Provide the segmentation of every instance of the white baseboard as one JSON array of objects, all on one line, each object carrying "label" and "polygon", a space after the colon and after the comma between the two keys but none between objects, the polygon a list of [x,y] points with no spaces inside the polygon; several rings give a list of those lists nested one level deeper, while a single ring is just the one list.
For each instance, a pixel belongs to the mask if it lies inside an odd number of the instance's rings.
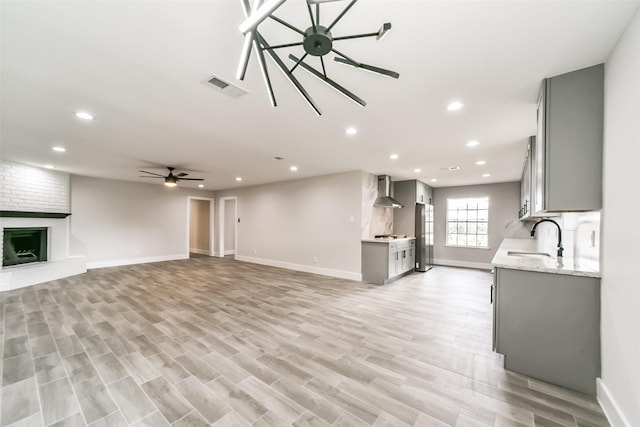
[{"label": "white baseboard", "polygon": [[603,380],[601,378],[597,378],[597,399],[612,427],[631,427],[631,423],[627,419]]},{"label": "white baseboard", "polygon": [[489,270],[491,270],[492,267],[490,263],[471,262],[454,260],[438,259],[434,259],[432,264],[438,265],[458,267],[471,268]]},{"label": "white baseboard", "polygon": [[305,272],[323,275],[333,277],[358,281],[362,281],[362,277],[361,273],[355,273],[346,271],[323,268],[300,264],[289,263],[280,261],[236,255],[235,260],[240,261],[271,266],[292,270]]},{"label": "white baseboard", "polygon": [[228,255],[233,255],[235,254],[235,250],[225,250],[224,252],[225,256]]},{"label": "white baseboard", "polygon": [[91,262],[87,262],[87,269],[91,269],[100,268],[120,266],[146,263],[167,261],[187,259],[189,258],[189,254],[175,254],[173,255],[169,255],[152,257],[136,258],[118,260],[114,260]]},{"label": "white baseboard", "polygon": [[208,250],[194,248],[190,248],[189,251],[190,253],[194,253],[204,255],[210,255],[210,251]]}]

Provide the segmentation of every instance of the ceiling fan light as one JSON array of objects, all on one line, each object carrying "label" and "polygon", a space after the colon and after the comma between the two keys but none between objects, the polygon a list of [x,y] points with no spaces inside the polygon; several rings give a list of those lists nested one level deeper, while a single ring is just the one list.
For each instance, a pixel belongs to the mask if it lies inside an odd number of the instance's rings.
[{"label": "ceiling fan light", "polygon": [[391,23],[384,23],[380,29],[376,38],[376,40],[380,40],[386,36],[391,29],[392,26]]},{"label": "ceiling fan light", "polygon": [[167,177],[166,176],[164,184],[169,187],[173,187],[177,186],[177,181],[175,177],[171,176]]}]

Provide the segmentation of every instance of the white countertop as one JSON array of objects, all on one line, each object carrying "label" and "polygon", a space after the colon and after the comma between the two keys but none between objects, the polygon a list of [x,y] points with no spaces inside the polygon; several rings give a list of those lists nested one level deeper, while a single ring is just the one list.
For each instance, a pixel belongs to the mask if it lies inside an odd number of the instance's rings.
[{"label": "white countertop", "polygon": [[601,277],[599,271],[588,266],[579,264],[572,258],[561,258],[561,264],[555,254],[551,252],[550,256],[522,254],[524,255],[508,255],[509,251],[522,252],[538,252],[535,239],[517,238],[505,238],[501,244],[492,261],[492,266],[502,268],[540,272],[591,277]]},{"label": "white countertop", "polygon": [[406,237],[402,238],[382,238],[366,239],[362,239],[362,242],[375,243],[388,243],[396,241],[401,241],[412,240],[416,238],[414,237]]}]

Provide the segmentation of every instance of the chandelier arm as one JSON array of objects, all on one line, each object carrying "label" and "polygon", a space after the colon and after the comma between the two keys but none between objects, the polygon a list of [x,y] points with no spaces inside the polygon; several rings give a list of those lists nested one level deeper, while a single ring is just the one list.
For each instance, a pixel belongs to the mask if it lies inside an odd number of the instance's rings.
[{"label": "chandelier arm", "polygon": [[373,72],[379,74],[388,76],[396,79],[399,78],[399,73],[389,70],[367,64],[359,63],[348,58],[344,59],[339,57],[334,57],[334,61],[354,67]]},{"label": "chandelier arm", "polygon": [[250,32],[245,35],[245,37],[241,53],[240,60],[237,70],[236,75],[236,79],[243,81],[245,77],[249,61],[251,54],[254,41],[254,33]]},{"label": "chandelier arm", "polygon": [[313,15],[311,6],[309,2],[308,1],[304,2],[306,3],[310,19],[314,33],[316,32],[316,24]]},{"label": "chandelier arm", "polygon": [[322,68],[324,78],[326,79],[327,77],[325,66],[325,64],[322,56],[320,56],[320,60]]},{"label": "chandelier arm", "polygon": [[297,42],[295,43],[291,43],[273,46],[271,46],[267,49],[272,50],[282,48],[297,46],[299,46],[303,44],[303,42]]},{"label": "chandelier arm", "polygon": [[354,102],[363,107],[366,106],[366,102],[339,84],[323,75],[315,69],[307,64],[303,62],[296,57],[290,53],[289,58],[293,61],[297,61],[300,65],[300,66],[311,74],[327,84],[350,99]]},{"label": "chandelier arm", "polygon": [[366,33],[362,34],[345,36],[335,37],[334,36],[333,41],[345,40],[350,39],[360,38],[369,37],[377,37],[379,34],[379,32],[375,32],[371,33]]},{"label": "chandelier arm", "polygon": [[268,0],[267,2],[261,5],[255,9],[245,21],[240,24],[239,29],[245,36],[248,32],[253,31],[257,28],[259,24],[267,18],[285,2],[287,0]]},{"label": "chandelier arm", "polygon": [[[296,63],[290,70],[290,73],[294,73],[293,72],[302,62],[306,57],[309,54],[305,53]],[[290,56],[291,58],[291,55]]]},{"label": "chandelier arm", "polygon": [[352,0],[346,7],[335,19],[327,28],[327,30],[331,30],[333,27],[348,11],[357,1],[358,0]]},{"label": "chandelier arm", "polygon": [[[333,48],[330,50],[332,51],[341,57],[345,59],[344,63],[352,63],[348,65],[352,65],[356,66],[360,64],[359,63],[348,56]],[[341,61],[336,61],[339,62],[343,62]]]},{"label": "chandelier arm", "polygon": [[275,51],[268,49],[269,45],[263,37],[258,33],[257,36],[260,43],[264,48],[267,53],[272,59],[296,89],[305,99],[309,105],[318,115],[322,114],[319,108],[304,88],[296,78],[289,71],[286,66],[280,58]]},{"label": "chandelier arm", "polygon": [[267,88],[269,98],[271,103],[274,108],[277,104],[267,67],[266,62],[264,55],[263,49],[258,40],[259,33],[255,30],[253,43],[256,51],[258,60],[264,81]]},{"label": "chandelier arm", "polygon": [[304,36],[305,35],[304,31],[301,30],[297,28],[283,20],[273,15],[270,15],[269,17],[279,23],[296,32]]},{"label": "chandelier arm", "polygon": [[316,3],[316,25],[320,25],[320,4],[318,3]]}]

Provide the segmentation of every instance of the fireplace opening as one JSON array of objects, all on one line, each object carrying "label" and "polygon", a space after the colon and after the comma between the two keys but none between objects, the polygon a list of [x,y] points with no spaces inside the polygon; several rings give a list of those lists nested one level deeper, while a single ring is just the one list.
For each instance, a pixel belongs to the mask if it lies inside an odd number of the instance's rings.
[{"label": "fireplace opening", "polygon": [[47,227],[39,227],[37,228],[4,228],[3,233],[3,258],[2,265],[3,267],[22,264],[47,261]]}]

